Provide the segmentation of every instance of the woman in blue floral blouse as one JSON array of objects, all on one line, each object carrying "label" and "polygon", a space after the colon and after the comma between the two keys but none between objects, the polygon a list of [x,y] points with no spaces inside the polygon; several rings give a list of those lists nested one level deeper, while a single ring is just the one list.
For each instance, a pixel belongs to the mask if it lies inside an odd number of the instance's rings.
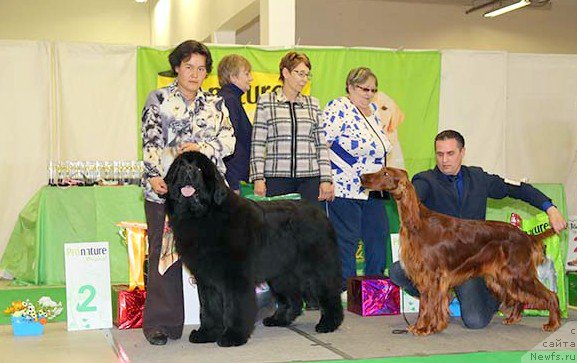
[{"label": "woman in blue floral blouse", "polygon": [[362,187],[359,178],[361,174],[377,171],[384,165],[387,153],[391,150],[391,145],[384,131],[377,113],[377,106],[372,100],[377,91],[377,77],[369,68],[360,67],[350,70],[346,80],[347,96],[335,99],[329,102],[323,112],[323,127],[329,147],[333,181],[335,189],[335,200],[327,203],[328,217],[334,225],[341,254],[343,281],[343,290],[346,290],[347,279],[356,275],[356,262],[355,258],[358,242],[362,238],[365,254],[365,275],[383,274],[386,262],[385,255],[385,242],[389,231],[384,203],[379,192],[370,192]]},{"label": "woman in blue floral blouse", "polygon": [[164,199],[160,197],[168,192],[167,186],[163,179],[175,157],[185,151],[200,151],[211,159],[224,176],[226,167],[222,159],[234,152],[235,139],[228,112],[221,97],[202,91],[201,86],[213,66],[210,50],[203,44],[189,39],[177,46],[168,57],[172,70],[176,75],[176,80],[169,86],[152,91],[148,96],[142,115],[143,157],[145,168],[143,179],[149,246],[149,266],[146,299],[143,320],[143,334],[152,345],[165,345],[168,338],[175,339],[181,338],[184,320],[184,311],[182,289],[182,272],[180,260],[173,264],[161,275],[158,268],[165,220]]}]

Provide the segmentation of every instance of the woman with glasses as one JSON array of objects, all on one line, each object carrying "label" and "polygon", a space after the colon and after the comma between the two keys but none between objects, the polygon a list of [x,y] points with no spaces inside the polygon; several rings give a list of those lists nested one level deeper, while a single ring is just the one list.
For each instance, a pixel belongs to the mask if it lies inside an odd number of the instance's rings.
[{"label": "woman with glasses", "polygon": [[387,153],[391,147],[377,114],[377,105],[371,101],[377,92],[378,81],[376,76],[369,68],[360,67],[351,70],[346,79],[346,88],[347,96],[337,98],[329,102],[323,112],[323,127],[328,144],[335,192],[335,200],[327,202],[327,213],[335,229],[341,254],[343,291],[346,290],[347,279],[356,275],[356,261],[355,256],[359,240],[363,240],[365,260],[365,275],[383,275],[386,262],[385,243],[388,233],[388,221],[381,192],[371,192],[361,186],[360,175],[377,171],[384,165]]},{"label": "woman with glasses", "polygon": [[[293,51],[286,54],[281,60],[279,66],[279,80],[284,84],[277,91],[261,95],[258,100],[253,127],[250,164],[250,177],[254,184],[254,194],[261,196],[275,196],[292,193],[299,193],[301,197],[322,208],[322,201],[333,201],[334,195],[328,152],[321,126],[321,113],[318,99],[300,93],[312,76],[310,59],[303,53],[298,53]],[[304,299],[307,309],[312,310],[318,309],[318,302],[306,291]]]},{"label": "woman with glasses", "polygon": [[328,151],[321,128],[321,113],[318,99],[303,95],[302,90],[312,76],[310,59],[303,53],[288,52],[279,63],[280,81],[284,84],[277,91],[261,95],[258,100],[253,127],[250,163],[250,177],[254,184],[254,193],[260,196],[274,196],[291,193],[299,193],[302,197],[322,207],[319,201],[332,200],[334,196]]}]

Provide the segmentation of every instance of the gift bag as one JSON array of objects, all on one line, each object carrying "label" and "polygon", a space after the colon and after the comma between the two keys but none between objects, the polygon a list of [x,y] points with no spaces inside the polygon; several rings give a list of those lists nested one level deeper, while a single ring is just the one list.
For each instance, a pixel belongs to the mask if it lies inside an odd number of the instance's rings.
[{"label": "gift bag", "polygon": [[141,290],[145,290],[145,272],[144,268],[147,252],[147,227],[146,223],[123,221],[116,224],[120,229],[119,233],[127,248],[129,263],[129,284],[128,291],[132,291],[137,288]]},{"label": "gift bag", "polygon": [[[567,305],[565,289],[565,276],[564,272],[565,256],[562,256],[560,242],[560,238],[557,234],[544,240],[543,242],[545,253],[545,258],[543,263],[537,267],[538,278],[547,288],[557,294],[559,301],[559,306],[563,317],[567,317]],[[539,234],[550,228],[548,215],[543,212],[532,218],[523,219],[520,224],[521,229],[527,233],[533,235]],[[528,306],[524,312],[525,315],[548,316],[549,312],[546,310],[535,310]],[[519,216],[510,218],[512,221]]]},{"label": "gift bag", "polygon": [[400,310],[399,299],[399,289],[388,277],[376,276],[357,276],[349,278],[347,292],[347,310],[362,316],[395,315],[399,314]]},{"label": "gift bag", "polygon": [[568,219],[568,232],[569,236],[568,247],[566,262],[566,271],[577,271],[577,216],[570,216]]},{"label": "gift bag", "polygon": [[144,306],[146,295],[146,291],[139,289],[130,290],[128,285],[113,285],[111,289],[113,320],[114,325],[118,327],[119,330],[138,328],[142,328]]}]

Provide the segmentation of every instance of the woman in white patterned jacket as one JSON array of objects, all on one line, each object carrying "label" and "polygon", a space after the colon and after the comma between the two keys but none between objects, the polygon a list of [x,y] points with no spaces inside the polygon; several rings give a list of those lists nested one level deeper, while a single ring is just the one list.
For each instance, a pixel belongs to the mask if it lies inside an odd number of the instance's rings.
[{"label": "woman in white patterned jacket", "polygon": [[175,82],[166,87],[155,90],[149,94],[142,113],[143,157],[145,168],[143,179],[149,248],[149,268],[146,299],[143,317],[143,332],[147,340],[154,345],[165,345],[168,338],[177,339],[182,335],[184,319],[184,308],[182,290],[182,272],[180,259],[174,263],[161,275],[158,270],[165,219],[164,200],[161,196],[167,193],[167,186],[163,178],[177,155],[187,151],[198,151],[209,157],[216,165],[223,176],[226,169],[223,158],[234,153],[235,139],[227,108],[222,98],[202,91],[201,86],[213,66],[210,50],[203,44],[189,39],[177,46],[168,56],[172,71],[177,74]]},{"label": "woman in white patterned jacket", "polygon": [[369,68],[360,67],[350,70],[346,80],[347,97],[340,97],[329,102],[323,111],[323,126],[326,139],[330,147],[329,151],[335,195],[334,201],[327,203],[327,213],[336,230],[341,256],[343,279],[343,290],[346,290],[347,279],[356,275],[356,264],[355,255],[359,239],[363,241],[365,256],[365,275],[383,275],[386,262],[385,242],[388,234],[388,222],[382,194],[365,190],[360,184],[360,174],[378,171],[385,163],[386,155],[391,149],[391,144],[387,138],[377,114],[377,105],[371,101],[377,91],[377,77]]}]

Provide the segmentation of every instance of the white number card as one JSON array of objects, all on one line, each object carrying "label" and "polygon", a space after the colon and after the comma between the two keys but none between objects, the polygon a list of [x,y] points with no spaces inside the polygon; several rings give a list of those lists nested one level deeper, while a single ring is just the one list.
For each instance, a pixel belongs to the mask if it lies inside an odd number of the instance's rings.
[{"label": "white number card", "polygon": [[67,315],[67,329],[70,331],[108,328],[112,328],[112,319],[109,254],[109,242],[88,242],[86,243],[65,243],[64,247],[65,259],[66,283]]},{"label": "white number card", "polygon": [[185,319],[184,324],[187,325],[193,325],[200,324],[200,306],[198,292],[198,288],[196,282],[192,276],[187,268],[183,265],[182,269],[183,285],[184,311],[184,315]]}]

